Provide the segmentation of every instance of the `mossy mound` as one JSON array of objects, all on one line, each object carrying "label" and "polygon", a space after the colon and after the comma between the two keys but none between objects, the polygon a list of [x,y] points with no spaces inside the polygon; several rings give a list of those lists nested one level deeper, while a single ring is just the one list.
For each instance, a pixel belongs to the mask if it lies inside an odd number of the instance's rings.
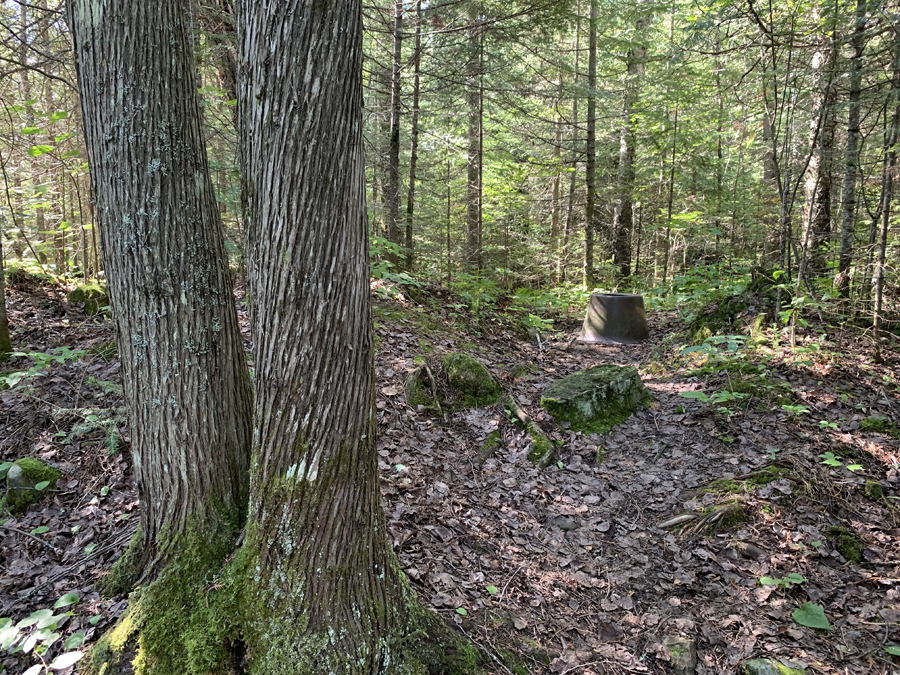
[{"label": "mossy mound", "polygon": [[832,542],[836,549],[847,561],[858,565],[862,559],[862,555],[865,545],[857,533],[842,527],[829,527],[825,532],[827,538]]},{"label": "mossy mound", "polygon": [[860,429],[864,431],[881,433],[893,438],[900,438],[900,429],[885,418],[878,416],[870,416],[860,422]]},{"label": "mossy mound", "polygon": [[757,337],[770,322],[769,315],[775,303],[776,283],[768,273],[761,271],[755,271],[751,282],[743,291],[735,295],[719,297],[700,311],[690,323],[690,332],[697,343],[718,334],[748,333]]},{"label": "mossy mound", "polygon": [[430,371],[426,366],[419,366],[408,373],[405,379],[404,384],[405,395],[408,405],[414,408],[421,406],[426,410],[437,410],[439,405],[433,394],[434,389],[434,385]]},{"label": "mossy mound", "polygon": [[740,669],[741,675],[806,675],[806,670],[787,667],[775,659],[752,659],[742,663]]},{"label": "mossy mound", "polygon": [[57,469],[50,466],[39,460],[31,458],[20,458],[13,463],[22,473],[17,472],[21,477],[15,485],[11,476],[7,474],[7,486],[6,503],[11,513],[20,513],[24,511],[32,504],[38,502],[48,489],[53,489],[63,474]]},{"label": "mossy mound", "polygon": [[461,402],[470,407],[478,407],[496,403],[502,391],[501,387],[493,377],[486,367],[474,358],[464,353],[456,352],[447,355],[442,361],[442,365],[451,386],[458,392]]},{"label": "mossy mound", "polygon": [[34,290],[48,283],[53,283],[53,278],[46,274],[40,273],[33,273],[24,268],[13,265],[8,265],[5,270],[6,285],[10,288],[21,291],[29,291]]},{"label": "mossy mound", "polygon": [[711,482],[708,487],[701,491],[724,494],[744,493],[773,482],[789,475],[790,470],[785,467],[768,465],[740,479],[718,479]]},{"label": "mossy mound", "polygon": [[540,403],[558,423],[569,422],[572,430],[579,431],[604,433],[630,416],[638,405],[650,403],[650,393],[643,384],[636,368],[629,366],[625,367],[607,364],[574,373],[550,385],[542,395]]},{"label": "mossy mound", "polygon": [[80,286],[68,293],[66,298],[73,303],[82,303],[86,314],[91,315],[95,315],[99,313],[101,308],[109,304],[109,297],[106,287],[99,284],[94,283]]}]

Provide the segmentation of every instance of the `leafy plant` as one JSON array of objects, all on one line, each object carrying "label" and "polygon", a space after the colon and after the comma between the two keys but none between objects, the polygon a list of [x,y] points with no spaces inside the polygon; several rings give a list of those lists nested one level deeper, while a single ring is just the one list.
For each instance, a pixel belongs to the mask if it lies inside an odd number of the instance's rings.
[{"label": "leafy plant", "polygon": [[771,585],[788,590],[794,585],[798,585],[803,583],[807,580],[803,576],[796,573],[791,573],[783,578],[775,578],[767,576],[763,576],[758,579],[761,585]]},{"label": "leafy plant", "polygon": [[30,358],[35,364],[23,371],[16,371],[0,375],[0,388],[12,388],[24,381],[44,376],[54,362],[63,364],[67,361],[78,359],[86,353],[82,350],[73,350],[67,346],[53,349],[49,352],[14,352],[9,356],[20,358]]},{"label": "leafy plant", "polygon": [[805,602],[802,606],[796,609],[792,614],[794,621],[803,626],[828,630],[832,630],[833,628],[825,615],[824,610],[821,606],[810,602]]},{"label": "leafy plant", "polygon": [[27,617],[15,623],[9,618],[0,618],[0,648],[12,654],[18,653],[33,654],[40,661],[27,669],[23,675],[34,675],[67,669],[79,661],[85,654],[78,650],[86,636],[80,632],[75,633],[65,640],[62,646],[62,652],[49,662],[47,657],[51,648],[61,639],[60,633],[56,632],[60,622],[65,618],[73,615],[72,610],[58,614],[54,611],[77,604],[80,599],[76,593],[67,593],[57,600],[52,609],[43,609],[33,612]]},{"label": "leafy plant", "polygon": [[840,457],[829,451],[819,455],[820,458],[823,459],[822,463],[831,467],[838,468],[843,467],[851,471],[863,470],[863,466],[856,463],[845,465],[840,461]]}]

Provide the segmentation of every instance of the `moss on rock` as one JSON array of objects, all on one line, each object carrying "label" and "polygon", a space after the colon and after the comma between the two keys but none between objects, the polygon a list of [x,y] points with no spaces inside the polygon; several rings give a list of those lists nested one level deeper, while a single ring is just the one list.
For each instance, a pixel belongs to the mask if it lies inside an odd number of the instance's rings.
[{"label": "moss on rock", "polygon": [[842,527],[837,526],[828,528],[825,532],[826,536],[833,544],[838,552],[849,562],[856,564],[860,563],[862,559],[862,553],[865,547],[863,542],[857,533]]},{"label": "moss on rock", "polygon": [[553,383],[543,393],[540,403],[558,423],[568,421],[574,431],[604,433],[630,416],[638,405],[650,403],[651,395],[642,382],[636,368],[629,366],[625,367],[606,364],[577,372]]},{"label": "moss on rock", "polygon": [[404,387],[407,404],[416,409],[420,404],[425,409],[435,409],[439,406],[432,394],[430,378],[425,366],[419,366],[407,374],[404,383]]},{"label": "moss on rock", "polygon": [[[24,511],[31,505],[39,501],[47,489],[53,489],[58,479],[62,477],[62,472],[37,459],[29,458],[21,458],[12,463],[21,470],[21,475],[23,479],[18,485],[14,485],[9,473],[7,477],[7,486],[6,503],[11,513],[20,513]],[[44,487],[40,488],[42,483],[50,483]]]},{"label": "moss on rock", "polygon": [[70,302],[83,304],[85,313],[89,315],[95,315],[99,313],[101,308],[109,304],[109,297],[106,287],[99,284],[94,283],[82,285],[69,292],[67,298]]},{"label": "moss on rock", "polygon": [[793,668],[786,666],[774,659],[752,659],[742,663],[740,669],[741,675],[807,675],[804,669]]},{"label": "moss on rock", "polygon": [[457,352],[449,354],[443,359],[442,364],[450,384],[457,391],[462,402],[467,406],[478,407],[493,404],[499,399],[502,389],[485,366],[468,354]]},{"label": "moss on rock", "polygon": [[864,492],[867,498],[873,501],[878,501],[882,499],[883,495],[883,489],[880,482],[871,480],[867,480],[865,484]]}]

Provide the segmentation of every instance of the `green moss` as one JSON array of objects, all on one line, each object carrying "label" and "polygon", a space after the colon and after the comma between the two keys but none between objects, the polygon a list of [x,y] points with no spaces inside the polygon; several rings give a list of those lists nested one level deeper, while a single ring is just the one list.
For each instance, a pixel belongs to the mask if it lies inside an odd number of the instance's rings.
[{"label": "green moss", "polygon": [[405,394],[407,402],[411,407],[416,408],[420,405],[427,409],[437,409],[437,404],[432,395],[430,379],[423,364],[408,373],[405,379],[404,386]]},{"label": "green moss", "polygon": [[555,455],[555,450],[553,444],[533,421],[528,426],[528,431],[531,442],[531,449],[528,455],[529,460],[543,467],[547,466],[552,462]]},{"label": "green moss", "polygon": [[479,450],[479,460],[482,464],[494,455],[501,445],[501,435],[499,429],[490,433]]},{"label": "green moss", "polygon": [[889,422],[886,418],[878,416],[870,416],[860,422],[860,429],[864,431],[875,432],[884,434],[892,438],[900,438],[900,429],[895,425]]},{"label": "green moss", "polygon": [[792,668],[785,666],[776,659],[752,659],[742,663],[740,669],[741,675],[806,675],[806,670]]},{"label": "green moss", "polygon": [[789,475],[790,470],[784,467],[769,465],[749,475],[744,479],[740,480],[734,479],[718,479],[711,482],[708,487],[701,491],[722,494],[738,494],[750,491],[754,488],[766,485]]},{"label": "green moss", "polygon": [[131,592],[135,587],[140,571],[142,544],[140,527],[137,528],[126,549],[106,575],[100,579],[98,585],[101,595],[106,598],[110,598]]},{"label": "green moss", "polygon": [[95,283],[80,286],[68,293],[67,297],[70,302],[77,303],[83,303],[85,313],[89,315],[95,315],[99,313],[101,308],[109,304],[109,297],[106,287]]},{"label": "green moss", "polygon": [[834,526],[836,527],[830,527],[825,530],[826,537],[832,542],[836,549],[847,561],[858,565],[862,559],[862,555],[865,545],[857,533],[842,527]]},{"label": "green moss", "polygon": [[7,490],[6,499],[8,507],[11,513],[20,513],[26,510],[29,506],[38,502],[47,491],[55,488],[57,482],[63,475],[61,471],[39,460],[31,458],[20,458],[13,463],[22,470],[24,475],[32,485],[39,487],[41,483],[50,483],[47,487],[41,490],[26,487]]},{"label": "green moss", "polygon": [[649,392],[643,384],[636,368],[604,364],[568,376],[551,384],[542,395],[540,403],[558,423],[568,421],[574,431],[604,433],[630,416],[639,404],[648,404],[651,400]]},{"label": "green moss", "polygon": [[880,482],[871,480],[867,480],[865,484],[864,493],[866,497],[873,501],[878,501],[882,499],[883,495],[883,489]]},{"label": "green moss", "polygon": [[450,383],[459,393],[460,398],[465,405],[472,407],[478,407],[493,404],[499,399],[502,389],[485,366],[472,357],[464,353],[458,352],[449,354],[443,359],[442,365]]}]

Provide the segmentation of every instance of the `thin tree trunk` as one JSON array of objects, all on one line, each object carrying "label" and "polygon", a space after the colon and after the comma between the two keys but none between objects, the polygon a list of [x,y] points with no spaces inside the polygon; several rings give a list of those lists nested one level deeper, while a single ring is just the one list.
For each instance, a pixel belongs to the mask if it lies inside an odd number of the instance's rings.
[{"label": "thin tree trunk", "polygon": [[[579,95],[573,96],[572,111],[572,128],[571,169],[569,179],[569,186],[562,245],[559,250],[557,266],[559,281],[564,284],[567,280],[568,272],[567,268],[568,258],[569,242],[574,225],[575,211],[574,205],[577,181],[578,153],[578,107]],[[579,76],[580,48],[580,2],[576,3],[576,21],[575,54],[573,72],[573,89],[577,91]]]},{"label": "thin tree trunk", "polygon": [[883,319],[883,301],[887,243],[891,212],[891,204],[893,196],[893,177],[896,165],[897,151],[896,147],[900,133],[900,70],[900,36],[895,29],[893,33],[894,45],[893,53],[894,67],[893,79],[887,103],[886,110],[894,110],[885,137],[885,153],[881,208],[881,223],[877,262],[874,270],[875,300],[873,323],[873,337],[875,345],[874,359],[877,364],[882,361],[880,332]]},{"label": "thin tree trunk", "polygon": [[[618,269],[619,276],[624,278],[631,274],[631,237],[633,226],[633,202],[635,185],[635,151],[634,108],[638,99],[639,79],[642,74],[646,57],[646,47],[641,44],[629,48],[626,59],[627,76],[623,98],[623,108],[617,181],[617,195],[614,207],[612,228],[613,240],[613,263]],[[640,19],[636,22],[635,31],[637,40],[642,40],[647,21]]]},{"label": "thin tree trunk", "polygon": [[3,251],[3,240],[5,236],[2,225],[0,225],[0,362],[7,359],[12,350],[6,305],[5,286],[5,271]]},{"label": "thin tree trunk", "polygon": [[589,54],[588,77],[588,82],[586,162],[586,179],[587,195],[584,250],[583,267],[583,285],[589,292],[594,286],[593,250],[594,242],[595,193],[596,137],[596,81],[598,0],[590,0]]},{"label": "thin tree trunk", "polygon": [[481,63],[481,46],[478,7],[473,3],[469,16],[470,24],[468,31],[468,56],[466,89],[467,125],[467,209],[466,216],[467,230],[465,270],[470,273],[480,270],[482,265],[481,232],[481,201],[482,197],[480,168],[483,149],[481,145],[481,124],[482,124],[480,79]]},{"label": "thin tree trunk", "polygon": [[857,0],[854,31],[851,40],[853,54],[850,59],[850,84],[848,118],[845,158],[845,169],[842,200],[842,222],[837,284],[841,297],[848,298],[850,294],[850,270],[853,254],[853,241],[856,229],[856,209],[857,203],[856,190],[859,166],[860,109],[862,62],[865,47],[866,15],[867,0]]},{"label": "thin tree trunk", "polygon": [[413,219],[414,215],[419,136],[419,113],[421,51],[422,50],[421,37],[422,15],[421,0],[416,1],[416,26],[413,62],[414,74],[411,125],[411,140],[409,174],[409,181],[406,210],[406,227],[405,236],[406,258],[406,269],[412,271],[414,263]]},{"label": "thin tree trunk", "polygon": [[125,393],[132,428],[134,473],[141,506],[140,539],[136,550],[146,579],[191,536],[206,540],[219,533],[229,537],[244,517],[248,495],[251,389],[236,312],[221,223],[208,171],[189,35],[179,0],[161,0],[150,3],[108,0],[99,8],[92,0],[69,0],[68,21],[75,49],[86,141]]},{"label": "thin tree trunk", "polygon": [[665,287],[670,265],[671,231],[674,196],[674,184],[676,152],[677,148],[678,118],[679,107],[675,105],[674,113],[672,150],[667,205],[667,216],[665,232],[663,259],[663,267],[662,282]]},{"label": "thin tree trunk", "polygon": [[[394,0],[393,46],[391,76],[390,132],[388,158],[388,183],[387,188],[388,216],[388,238],[390,242],[399,246],[402,242],[400,226],[400,136],[401,90],[402,26],[403,0]],[[392,251],[389,255],[389,260],[396,266],[399,262],[398,256]]]}]

